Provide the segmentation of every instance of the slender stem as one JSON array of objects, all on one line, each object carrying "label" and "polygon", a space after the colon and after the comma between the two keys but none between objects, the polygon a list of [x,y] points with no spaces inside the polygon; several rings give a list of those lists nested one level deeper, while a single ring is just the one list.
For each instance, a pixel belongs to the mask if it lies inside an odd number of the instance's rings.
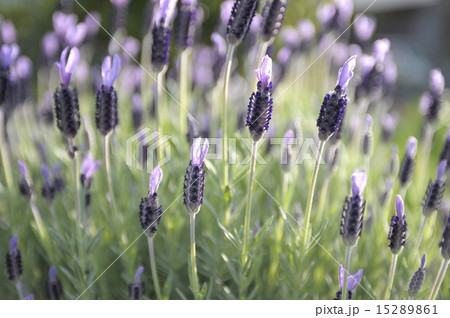
[{"label": "slender stem", "polygon": [[450,262],[450,259],[443,259],[441,265],[438,275],[434,283],[431,294],[430,295],[429,300],[435,300],[435,299],[440,288],[444,277],[446,273],[448,266]]},{"label": "slender stem", "polygon": [[16,289],[18,294],[19,300],[23,300],[24,298],[24,297],[23,293],[22,288],[19,281],[14,285],[16,285]]},{"label": "slender stem", "polygon": [[191,260],[191,269],[192,283],[192,287],[195,299],[198,299],[199,293],[199,286],[197,270],[196,259],[196,252],[195,231],[195,218],[196,214],[194,213],[189,213],[190,217],[190,238]]},{"label": "slender stem", "polygon": [[189,59],[191,50],[192,49],[188,48],[182,52],[180,58],[180,77],[179,81],[180,93],[180,103],[182,107],[179,107],[179,126],[180,134],[184,136],[187,132],[187,120],[185,110],[189,110],[190,105],[189,88],[190,83],[189,82],[190,77],[189,76],[190,71],[189,70]]},{"label": "slender stem", "polygon": [[245,214],[244,219],[244,232],[243,245],[241,257],[241,262],[242,268],[246,264],[248,257],[249,242],[250,228],[250,223],[251,207],[254,178],[256,162],[256,159],[258,143],[257,141],[253,141],[252,146],[251,161],[249,177],[247,193],[247,198]]},{"label": "slender stem", "polygon": [[6,142],[6,138],[5,133],[6,129],[5,124],[5,109],[6,105],[0,105],[0,152],[2,160],[5,176],[9,190],[13,189],[14,185],[13,184],[13,179],[9,154],[8,148]]},{"label": "slender stem", "polygon": [[41,214],[34,201],[34,197],[30,198],[30,207],[32,211],[33,216],[36,222],[38,230],[42,240],[46,240],[46,234],[47,236],[46,228],[43,221]]},{"label": "slender stem", "polygon": [[233,45],[228,45],[226,59],[225,64],[226,66],[224,82],[223,100],[222,119],[222,147],[223,161],[222,159],[223,167],[223,187],[225,190],[229,183],[228,178],[229,178],[228,173],[228,137],[227,126],[228,124],[227,117],[228,97],[229,83],[231,75],[231,69],[234,52],[235,46]]},{"label": "slender stem", "polygon": [[415,239],[414,249],[413,250],[412,257],[415,257],[417,254],[419,250],[420,244],[422,239],[423,233],[424,228],[428,218],[427,216],[423,216],[423,218],[418,232]]},{"label": "slender stem", "polygon": [[53,202],[52,204],[51,202],[50,208],[50,212],[54,221],[55,225],[58,225],[58,221],[54,206]]},{"label": "slender stem", "polygon": [[[269,41],[260,43],[258,50],[258,51],[256,67],[255,69],[259,69],[261,65],[262,60],[264,57],[267,51],[267,49],[270,44],[270,42]],[[253,79],[252,91],[256,89],[258,80],[256,76],[253,76],[254,80]]]},{"label": "slender stem", "polygon": [[328,189],[330,183],[331,177],[331,173],[328,173],[325,178],[320,191],[319,200],[317,211],[317,215],[319,220],[321,220],[327,195]]},{"label": "slender stem", "polygon": [[104,137],[104,155],[105,169],[107,180],[108,186],[109,198],[110,206],[114,215],[117,216],[117,208],[115,200],[115,197],[113,189],[112,178],[111,174],[110,153],[110,134],[109,134]]},{"label": "slender stem", "polygon": [[430,154],[432,142],[434,134],[434,130],[433,126],[429,123],[425,123],[424,125],[422,142],[421,143],[421,151],[418,152],[418,160],[417,165],[421,167],[417,172],[416,184],[422,185],[426,185],[426,181],[425,179],[428,174],[428,164],[427,164]]},{"label": "slender stem", "polygon": [[163,300],[160,288],[158,276],[157,272],[156,261],[154,250],[154,248],[153,237],[148,237],[148,245],[149,249],[150,263],[152,275],[153,282],[156,295],[158,300]]},{"label": "slender stem", "polygon": [[156,141],[156,163],[163,157],[161,146],[160,148],[159,134],[161,131],[161,115],[162,105],[163,89],[165,85],[165,76],[166,68],[165,68],[157,74],[157,83],[155,83],[156,87],[154,99],[155,105],[155,128],[158,134]]},{"label": "slender stem", "polygon": [[313,173],[311,185],[309,191],[306,210],[306,215],[305,220],[303,242],[303,248],[306,249],[307,244],[309,235],[310,221],[312,207],[317,178],[320,166],[320,163],[322,156],[325,144],[326,141],[320,141],[319,148],[318,156],[317,156]]},{"label": "slender stem", "polygon": [[348,274],[350,270],[351,260],[351,246],[347,245],[346,248],[345,256],[344,273],[344,277],[342,293],[342,300],[346,300],[348,296],[347,285],[348,278]]},{"label": "slender stem", "polygon": [[391,291],[393,284],[393,280],[394,280],[397,263],[398,258],[398,254],[393,254],[392,259],[389,275],[387,288],[386,289],[384,297],[385,300],[389,300]]}]

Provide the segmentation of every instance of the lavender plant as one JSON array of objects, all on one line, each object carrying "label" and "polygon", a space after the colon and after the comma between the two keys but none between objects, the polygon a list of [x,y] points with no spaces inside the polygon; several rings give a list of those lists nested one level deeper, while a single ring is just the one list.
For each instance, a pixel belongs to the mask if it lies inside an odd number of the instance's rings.
[{"label": "lavender plant", "polygon": [[135,300],[141,300],[145,293],[145,285],[141,278],[144,268],[143,266],[140,266],[136,272],[134,281],[129,285],[129,295],[130,299]]},{"label": "lavender plant", "polygon": [[430,295],[429,300],[434,300],[436,297],[442,284],[445,275],[450,261],[450,216],[445,225],[441,240],[439,246],[441,250],[442,262],[437,276],[435,281]]},{"label": "lavender plant", "polygon": [[23,271],[22,266],[22,260],[20,251],[18,248],[18,236],[16,235],[9,241],[9,251],[6,256],[6,266],[8,274],[8,279],[12,281],[16,284],[17,291],[19,299],[23,299],[23,292],[20,283],[20,279],[22,275]]},{"label": "lavender plant", "polygon": [[408,288],[408,293],[410,301],[411,300],[415,298],[417,296],[421,289],[425,280],[426,274],[425,268],[426,258],[426,254],[423,254],[420,267],[416,270],[411,278]]},{"label": "lavender plant", "polygon": [[[347,280],[347,291],[348,291],[346,299],[351,300],[353,296],[353,294],[360,282],[362,278],[363,274],[363,270],[361,268],[358,272],[352,275],[348,275]],[[346,276],[345,271],[345,269],[341,266],[340,265],[338,274],[339,286],[339,290],[336,294],[334,300],[342,300],[342,292],[344,284],[345,276]]]}]

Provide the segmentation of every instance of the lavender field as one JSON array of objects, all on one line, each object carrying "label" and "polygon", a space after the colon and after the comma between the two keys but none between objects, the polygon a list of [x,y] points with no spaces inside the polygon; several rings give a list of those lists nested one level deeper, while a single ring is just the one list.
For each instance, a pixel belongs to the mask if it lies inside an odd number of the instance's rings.
[{"label": "lavender field", "polygon": [[[1,2],[0,7],[0,254],[4,259],[0,268],[0,299],[69,300],[284,299],[357,300],[450,299],[450,198],[445,182],[450,173],[450,107],[441,64],[430,66],[419,92],[397,91],[403,77],[397,63],[404,57],[395,55],[396,40],[377,34],[377,19],[367,7],[360,9],[350,0],[243,0],[221,1],[181,0],[46,0],[39,4]],[[42,13],[31,26],[26,21],[31,7]]]}]

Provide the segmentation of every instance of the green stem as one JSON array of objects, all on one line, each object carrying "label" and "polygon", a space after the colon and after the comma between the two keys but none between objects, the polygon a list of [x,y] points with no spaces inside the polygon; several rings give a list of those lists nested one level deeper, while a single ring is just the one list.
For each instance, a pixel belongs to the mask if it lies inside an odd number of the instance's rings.
[{"label": "green stem", "polygon": [[108,186],[109,198],[110,206],[112,210],[114,216],[117,217],[117,208],[115,200],[115,197],[113,189],[112,177],[111,173],[110,152],[110,139],[111,135],[109,134],[104,137],[104,153],[105,171],[107,179]]},{"label": "green stem", "polygon": [[18,294],[19,300],[23,300],[24,298],[23,292],[21,286],[20,287],[20,283],[19,281],[14,285],[16,285],[16,289]]},{"label": "green stem", "polygon": [[251,207],[254,178],[256,162],[257,148],[258,142],[253,140],[252,145],[251,162],[250,169],[248,185],[247,194],[247,198],[245,214],[244,219],[244,232],[243,245],[241,257],[241,264],[243,268],[246,263],[248,258],[249,241],[250,231],[250,223]]},{"label": "green stem", "polygon": [[5,123],[5,109],[6,105],[0,105],[0,152],[2,160],[5,176],[9,190],[13,189],[14,186],[10,160],[8,148],[6,143],[5,128],[6,130]]},{"label": "green stem", "polygon": [[152,275],[153,282],[156,295],[158,300],[163,300],[160,288],[158,276],[157,272],[156,261],[154,250],[154,248],[153,237],[148,237],[148,245],[149,249],[150,263]]},{"label": "green stem", "polygon": [[344,276],[343,286],[342,293],[342,300],[347,300],[348,296],[347,285],[348,277],[350,269],[351,263],[351,246],[347,245],[346,248],[345,257]]},{"label": "green stem", "polygon": [[180,60],[180,80],[179,78],[180,84],[180,101],[181,107],[179,107],[179,129],[182,136],[186,135],[187,131],[187,120],[185,110],[189,110],[190,106],[189,89],[189,78],[190,80],[189,73],[189,60],[191,49],[188,48],[181,53]]},{"label": "green stem", "polygon": [[317,215],[319,220],[321,220],[327,195],[329,185],[331,177],[331,173],[328,173],[325,178],[320,191],[319,200],[317,211]]},{"label": "green stem", "polygon": [[223,188],[225,191],[228,186],[229,181],[228,168],[228,134],[227,127],[228,123],[227,119],[227,115],[229,83],[231,75],[231,69],[232,63],[235,47],[235,45],[228,45],[226,58],[225,65],[226,65],[224,83],[223,99],[222,120],[222,148],[223,160],[222,159],[223,166]]},{"label": "green stem", "polygon": [[46,235],[47,237],[47,234],[45,226],[40,212],[35,203],[33,195],[30,199],[30,207],[32,211],[32,213],[37,225],[38,231],[42,240],[45,241],[47,240]]},{"label": "green stem", "polygon": [[428,218],[427,216],[423,216],[423,218],[418,232],[416,236],[416,240],[414,246],[412,256],[414,259],[419,250],[420,244],[422,239],[423,233],[424,228]]},{"label": "green stem", "polygon": [[431,294],[430,295],[429,300],[435,300],[438,292],[441,286],[442,282],[447,270],[450,260],[450,259],[443,259],[441,265],[438,275],[434,283]]},{"label": "green stem", "polygon": [[398,254],[393,254],[392,259],[389,275],[387,288],[386,289],[384,297],[385,300],[389,300],[391,291],[393,284],[393,280],[394,280],[397,263],[398,258]]},{"label": "green stem", "polygon": [[310,221],[312,206],[313,202],[316,183],[320,166],[320,163],[326,141],[320,141],[319,148],[318,156],[317,156],[313,173],[311,185],[309,191],[306,210],[306,215],[305,220],[303,242],[303,247],[305,251],[306,249],[309,235]]},{"label": "green stem", "polygon": [[156,130],[158,134],[156,142],[156,156],[157,154],[156,162],[158,162],[163,156],[161,146],[160,148],[159,134],[161,131],[161,114],[160,114],[162,109],[161,104],[163,93],[163,89],[165,85],[165,78],[166,66],[164,69],[157,74],[157,80],[155,94],[154,98],[155,104],[155,130]]},{"label": "green stem", "polygon": [[197,270],[196,259],[196,251],[195,230],[195,218],[196,214],[194,213],[189,213],[190,217],[190,239],[191,259],[191,263],[192,289],[194,296],[195,299],[198,299],[199,293],[199,286]]}]

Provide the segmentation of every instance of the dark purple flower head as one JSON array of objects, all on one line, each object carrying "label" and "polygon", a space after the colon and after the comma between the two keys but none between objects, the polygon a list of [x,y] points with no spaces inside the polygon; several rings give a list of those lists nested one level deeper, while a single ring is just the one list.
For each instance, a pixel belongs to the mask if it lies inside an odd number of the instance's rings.
[{"label": "dark purple flower head", "polygon": [[154,168],[150,176],[149,181],[150,195],[152,195],[156,193],[163,176],[163,173],[159,166],[158,166]]},{"label": "dark purple flower head", "polygon": [[13,44],[9,45],[5,44],[1,46],[0,55],[0,66],[3,68],[9,68],[19,55],[20,50],[18,46],[19,45]]},{"label": "dark purple flower head", "polygon": [[447,160],[442,160],[439,165],[437,171],[437,175],[436,180],[429,182],[422,204],[423,212],[425,216],[428,216],[439,209],[442,200],[446,185],[445,180],[445,174],[447,166]]},{"label": "dark purple flower head", "polygon": [[63,291],[61,282],[60,281],[57,276],[57,269],[55,266],[51,266],[49,270],[49,279],[46,284],[46,290],[47,296],[49,300],[61,300],[63,295]]},{"label": "dark purple flower head", "polygon": [[17,38],[16,34],[16,30],[13,23],[10,21],[7,20],[0,22],[0,26],[1,36],[4,44],[10,45],[16,42]]},{"label": "dark purple flower head", "polygon": [[209,146],[209,142],[206,138],[203,145],[201,145],[201,138],[195,138],[193,142],[191,149],[191,164],[194,166],[202,166],[206,157],[208,150]]},{"label": "dark purple flower head", "polygon": [[396,254],[400,253],[403,248],[405,244],[406,238],[407,224],[405,220],[404,207],[404,203],[400,195],[397,195],[396,202],[396,214],[391,218],[391,222],[390,229],[388,236],[388,240],[390,241],[389,246],[392,253]]},{"label": "dark purple flower head", "polygon": [[450,258],[450,216],[447,220],[442,237],[440,244],[439,242],[439,246],[441,249],[441,254],[444,259],[449,260]]},{"label": "dark purple flower head", "polygon": [[96,162],[92,156],[88,154],[83,159],[80,172],[81,172],[81,177],[84,182],[88,182],[92,177],[94,173],[98,170],[101,164],[102,163],[98,160]]},{"label": "dark purple flower head", "polygon": [[118,78],[120,69],[120,60],[119,55],[115,54],[112,59],[110,56],[105,57],[102,64],[102,73],[103,85],[108,88],[112,87],[116,79]]},{"label": "dark purple flower head", "polygon": [[6,255],[6,266],[9,280],[11,280],[15,282],[18,282],[22,274],[22,261],[20,252],[18,248],[18,236],[14,235],[12,239],[10,240],[9,245],[9,251]]},{"label": "dark purple flower head", "polygon": [[266,3],[262,11],[261,33],[264,41],[272,42],[275,40],[279,33],[285,17],[288,0],[270,0],[266,2]]},{"label": "dark purple flower head", "polygon": [[411,279],[408,288],[408,295],[413,298],[417,296],[421,289],[425,279],[426,274],[425,270],[426,254],[423,254],[421,261],[421,266],[416,270]]},{"label": "dark purple flower head", "polygon": [[130,299],[135,300],[139,300],[144,296],[145,292],[145,286],[141,279],[142,274],[144,270],[144,266],[140,266],[136,272],[134,282],[129,285],[129,293]]},{"label": "dark purple flower head", "polygon": [[55,282],[57,279],[57,268],[55,266],[51,266],[51,268],[49,270],[49,281],[51,282]]},{"label": "dark purple flower head", "polygon": [[[69,47],[67,47],[62,51],[60,62],[56,62],[55,64],[59,71],[60,75],[61,84],[66,88],[69,86],[71,79],[76,67],[79,60],[79,50],[76,48],[71,48],[69,53]],[[70,55],[67,57],[68,54]]]},{"label": "dark purple flower head", "polygon": [[259,0],[235,0],[234,4],[232,8],[230,17],[228,21],[226,36],[227,42],[232,45],[235,45],[242,41],[248,32],[253,18],[254,18],[256,10],[259,4]]},{"label": "dark purple flower head", "polygon": [[370,40],[376,28],[376,21],[375,17],[368,15],[360,15],[354,22],[354,33],[358,41],[358,43],[363,44]]}]

